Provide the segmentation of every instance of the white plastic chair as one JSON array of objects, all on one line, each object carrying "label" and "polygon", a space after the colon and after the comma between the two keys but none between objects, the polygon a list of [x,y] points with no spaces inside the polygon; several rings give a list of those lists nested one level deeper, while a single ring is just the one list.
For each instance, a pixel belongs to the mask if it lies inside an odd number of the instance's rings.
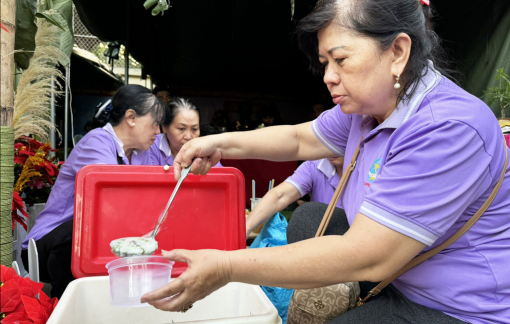
[{"label": "white plastic chair", "polygon": [[[19,270],[18,274],[22,277],[28,276],[27,272],[24,267],[21,257],[22,247],[22,242],[26,239],[27,235],[27,231],[20,224],[16,222],[13,232],[13,255],[12,260],[16,262],[17,267]],[[24,217],[18,210],[18,216],[23,219]],[[27,221],[27,219],[24,220]]]},{"label": "white plastic chair", "polygon": [[18,265],[17,261],[13,261],[12,263],[12,267],[19,276],[21,276],[20,271],[20,269]]}]

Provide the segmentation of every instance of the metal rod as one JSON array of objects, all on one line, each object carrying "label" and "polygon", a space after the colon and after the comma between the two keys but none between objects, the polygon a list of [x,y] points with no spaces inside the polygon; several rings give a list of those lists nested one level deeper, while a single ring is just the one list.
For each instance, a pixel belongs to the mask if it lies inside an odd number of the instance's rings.
[{"label": "metal rod", "polygon": [[68,81],[70,70],[68,65],[65,69],[65,79],[66,77],[65,84],[65,105],[64,126],[64,160],[67,160],[68,154],[68,130],[69,108]]},{"label": "metal rod", "polygon": [[[51,79],[51,91],[50,112],[50,120],[52,125],[55,125],[55,96],[54,92],[55,88],[54,77],[52,74]],[[55,149],[56,147],[56,142],[55,131],[54,129],[50,129],[50,143],[51,147]],[[54,156],[55,154],[56,153],[50,151],[50,156]]]},{"label": "metal rod", "polygon": [[99,37],[92,35],[82,35],[76,34],[74,35],[75,39],[76,37],[87,38],[96,39]]},{"label": "metal rod", "polygon": [[129,84],[129,51],[128,53],[127,41],[126,43],[124,56],[125,62],[125,84]]},{"label": "metal rod", "polygon": [[126,34],[125,49],[124,53],[125,65],[125,84],[129,84],[129,32],[130,12],[130,2],[127,2],[127,17],[126,22],[127,20],[126,30]]}]

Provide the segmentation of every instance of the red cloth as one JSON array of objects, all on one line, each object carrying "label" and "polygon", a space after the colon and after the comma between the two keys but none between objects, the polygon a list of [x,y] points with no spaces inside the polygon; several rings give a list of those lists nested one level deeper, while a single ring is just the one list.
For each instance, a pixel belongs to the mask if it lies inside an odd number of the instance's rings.
[{"label": "red cloth", "polygon": [[221,164],[226,167],[233,167],[239,169],[243,174],[245,178],[246,192],[246,204],[247,208],[251,208],[251,203],[250,199],[252,196],[252,180],[256,180],[256,198],[261,198],[266,194],[269,188],[269,181],[275,178],[275,186],[283,182],[288,177],[293,174],[297,167],[297,161],[281,162],[277,162],[262,160],[249,159],[247,160],[221,160]]},{"label": "red cloth", "polygon": [[505,140],[509,148],[510,148],[510,134],[505,134],[507,135],[504,135]]}]

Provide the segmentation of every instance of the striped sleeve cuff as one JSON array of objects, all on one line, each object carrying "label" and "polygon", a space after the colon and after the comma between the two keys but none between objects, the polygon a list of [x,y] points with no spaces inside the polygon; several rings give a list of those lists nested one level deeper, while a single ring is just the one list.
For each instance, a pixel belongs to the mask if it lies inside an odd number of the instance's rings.
[{"label": "striped sleeve cuff", "polygon": [[337,147],[325,137],[320,130],[317,124],[317,119],[312,122],[312,129],[314,133],[318,138],[324,145],[338,156],[345,156],[345,151]]},{"label": "striped sleeve cuff", "polygon": [[289,178],[288,178],[283,182],[286,182],[292,185],[297,189],[301,196],[302,197],[306,195],[306,192],[304,192],[303,188],[296,182]]},{"label": "striped sleeve cuff", "polygon": [[366,201],[363,201],[360,210],[360,212],[375,221],[398,232],[414,239],[430,247],[438,238],[437,235],[415,224],[404,218],[397,216]]}]

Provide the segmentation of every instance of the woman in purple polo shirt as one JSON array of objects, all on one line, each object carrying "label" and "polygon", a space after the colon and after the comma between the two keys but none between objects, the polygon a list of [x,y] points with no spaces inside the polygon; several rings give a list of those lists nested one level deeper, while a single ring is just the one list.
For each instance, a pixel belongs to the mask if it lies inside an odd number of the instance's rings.
[{"label": "woman in purple polo shirt", "polygon": [[[176,97],[167,104],[165,118],[162,124],[163,133],[157,136],[155,141],[150,149],[150,165],[167,165],[172,166],[174,162],[174,158],[185,143],[192,139],[200,136],[200,115],[199,110],[192,100],[179,97]],[[215,167],[223,166],[218,162]]]},{"label": "woman in purple polo shirt", "polygon": [[[360,280],[363,297],[371,284],[388,278],[417,255],[439,245],[459,229],[484,203],[503,174],[504,180],[495,199],[478,221],[452,245],[399,277],[376,297],[330,322],[339,323],[510,323],[510,168],[504,168],[507,151],[497,119],[487,105],[449,80],[438,55],[441,51],[437,35],[431,30],[429,1],[409,0],[320,0],[312,12],[301,21],[298,27],[300,46],[310,58],[313,67],[320,71],[336,106],[312,122],[294,126],[276,126],[250,132],[228,133],[193,140],[186,144],[175,159],[175,176],[179,178],[181,167],[193,163],[192,172],[203,174],[219,159],[254,158],[274,160],[311,160],[333,156],[343,156],[350,162],[359,143],[361,152],[341,199],[350,228],[336,228],[333,234],[272,248],[231,251],[196,251],[176,250],[163,254],[171,260],[186,260],[190,266],[177,280],[141,298],[158,308],[176,311],[203,298],[216,289],[232,281],[268,286],[295,288],[310,288]],[[284,53],[274,53],[275,59],[285,60]],[[315,228],[309,230],[309,238],[316,232]],[[172,299],[161,299],[176,294]]]},{"label": "woman in purple polo shirt", "polygon": [[159,128],[165,113],[165,106],[149,89],[136,85],[125,85],[119,89],[113,98],[112,103],[113,107],[109,119],[109,123],[102,128],[95,129],[86,134],[77,144],[62,167],[48,200],[45,208],[38,216],[34,226],[23,243],[22,259],[25,267],[28,271],[27,250],[28,240],[32,238],[36,240],[41,281],[51,283],[52,287],[51,296],[60,298],[69,282],[74,279],[71,269],[75,179],[77,173],[82,167],[92,164],[109,164],[144,165],[149,164],[149,157],[148,150],[155,140],[156,136],[160,133]]},{"label": "woman in purple polo shirt", "polygon": [[[303,162],[296,170],[293,175],[289,177],[282,183],[268,192],[257,204],[246,220],[246,237],[260,224],[266,221],[272,216],[305,195],[310,193],[310,201],[328,204],[332,198],[335,191],[339,183],[343,170],[344,157],[333,157],[319,160]],[[315,221],[311,220],[304,222],[306,227],[313,227],[318,219],[319,223],[322,217],[316,217]],[[340,217],[345,218],[345,215],[334,215],[332,219],[334,223]],[[343,213],[340,208],[342,208],[341,201],[337,203],[338,212]],[[300,230],[291,231],[292,234],[299,235]],[[332,222],[331,227],[335,226]],[[294,238],[291,240],[298,240]]]}]

